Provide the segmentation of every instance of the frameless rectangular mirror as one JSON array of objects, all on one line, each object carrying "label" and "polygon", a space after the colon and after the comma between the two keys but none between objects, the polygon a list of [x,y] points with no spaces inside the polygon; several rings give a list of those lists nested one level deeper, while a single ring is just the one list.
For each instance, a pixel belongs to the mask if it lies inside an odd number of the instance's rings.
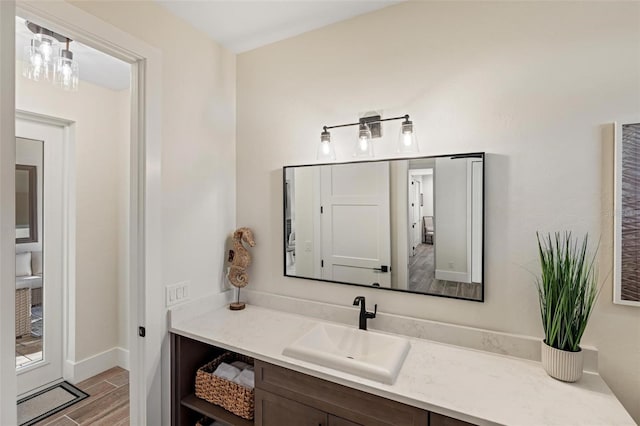
[{"label": "frameless rectangular mirror", "polygon": [[283,167],[284,211],[284,275],[294,277],[479,301],[484,301],[483,273],[484,245],[484,153],[467,154],[335,164]]}]

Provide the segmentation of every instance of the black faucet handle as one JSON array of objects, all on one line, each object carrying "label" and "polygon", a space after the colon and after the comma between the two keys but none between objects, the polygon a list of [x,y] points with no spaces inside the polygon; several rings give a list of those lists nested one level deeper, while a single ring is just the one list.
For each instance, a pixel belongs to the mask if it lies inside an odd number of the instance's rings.
[{"label": "black faucet handle", "polygon": [[366,318],[372,319],[376,317],[377,311],[377,304],[375,304],[374,307],[374,312],[365,312]]}]

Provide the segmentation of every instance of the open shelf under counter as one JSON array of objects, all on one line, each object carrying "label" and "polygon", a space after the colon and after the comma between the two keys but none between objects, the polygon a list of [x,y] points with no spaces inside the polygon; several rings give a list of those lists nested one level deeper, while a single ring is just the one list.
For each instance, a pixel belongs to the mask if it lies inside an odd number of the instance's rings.
[{"label": "open shelf under counter", "polygon": [[171,333],[171,338],[172,360],[171,358],[172,380],[171,392],[172,408],[171,425],[176,426],[194,425],[203,415],[230,426],[252,426],[254,421],[242,418],[220,407],[195,396],[195,380],[197,369],[227,351],[220,348],[195,340]]},{"label": "open shelf under counter", "polygon": [[210,418],[221,422],[229,426],[253,426],[254,424],[253,420],[248,420],[240,417],[228,411],[223,408],[208,402],[195,396],[195,394],[190,394],[181,399],[181,406],[185,407]]}]

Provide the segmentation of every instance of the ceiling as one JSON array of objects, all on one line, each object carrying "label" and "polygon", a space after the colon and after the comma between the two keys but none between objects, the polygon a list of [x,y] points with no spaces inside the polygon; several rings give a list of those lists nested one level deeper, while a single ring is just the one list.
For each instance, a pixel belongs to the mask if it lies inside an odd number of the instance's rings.
[{"label": "ceiling", "polygon": [[[244,52],[309,31],[392,5],[404,0],[212,0],[155,0],[172,13],[188,22],[231,51],[237,53]],[[80,79],[113,90],[124,90],[130,87],[130,65],[113,57],[77,42],[72,42],[71,48],[78,63]],[[26,27],[24,18],[16,17],[16,55],[19,60],[23,59],[25,45],[29,45],[32,34]]]},{"label": "ceiling", "polygon": [[155,0],[172,13],[183,19],[233,52],[240,53],[291,37],[397,3],[403,0],[292,0],[286,1],[256,0]]},{"label": "ceiling", "polygon": [[[77,42],[72,42],[70,48],[79,64],[79,74],[80,80],[86,81],[100,86],[114,90],[121,90],[128,89],[130,85],[130,65],[127,63],[82,44]],[[23,61],[24,48],[29,45],[32,35],[31,31],[26,27],[24,18],[16,17],[16,58]]]}]

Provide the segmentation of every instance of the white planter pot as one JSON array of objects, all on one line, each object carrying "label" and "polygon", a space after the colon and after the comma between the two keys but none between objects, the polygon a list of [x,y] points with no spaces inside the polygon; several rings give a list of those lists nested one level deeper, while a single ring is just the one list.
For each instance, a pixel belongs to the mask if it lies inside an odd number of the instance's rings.
[{"label": "white planter pot", "polygon": [[584,360],[582,350],[576,352],[572,352],[560,350],[547,345],[544,341],[541,341],[541,356],[542,364],[546,372],[552,377],[565,382],[574,382],[578,380],[582,377]]}]

